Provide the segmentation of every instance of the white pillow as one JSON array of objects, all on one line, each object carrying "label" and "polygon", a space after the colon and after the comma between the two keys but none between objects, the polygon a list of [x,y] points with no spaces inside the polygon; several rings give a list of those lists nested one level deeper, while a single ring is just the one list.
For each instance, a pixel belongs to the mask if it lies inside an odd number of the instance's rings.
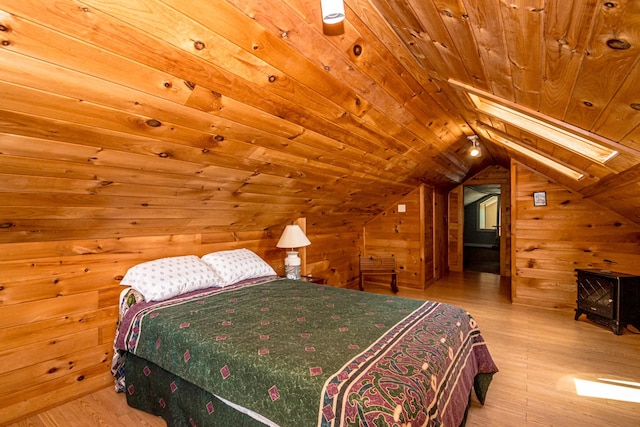
[{"label": "white pillow", "polygon": [[146,301],[161,301],[181,294],[200,289],[217,286],[223,286],[224,282],[208,265],[195,255],[188,255],[157,259],[139,264],[130,268],[120,283],[131,287],[143,295]]},{"label": "white pillow", "polygon": [[245,248],[241,249],[214,252],[203,256],[202,260],[210,266],[222,279],[226,286],[243,280],[260,277],[276,275],[275,270],[260,257],[249,249]]}]

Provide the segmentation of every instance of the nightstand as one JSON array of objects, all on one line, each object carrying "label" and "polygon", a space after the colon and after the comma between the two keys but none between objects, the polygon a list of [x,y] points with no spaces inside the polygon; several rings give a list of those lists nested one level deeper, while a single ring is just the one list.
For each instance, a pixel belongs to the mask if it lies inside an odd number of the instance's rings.
[{"label": "nightstand", "polygon": [[310,275],[308,276],[303,276],[299,279],[302,281],[319,284],[326,284],[325,280],[324,278],[311,276]]}]

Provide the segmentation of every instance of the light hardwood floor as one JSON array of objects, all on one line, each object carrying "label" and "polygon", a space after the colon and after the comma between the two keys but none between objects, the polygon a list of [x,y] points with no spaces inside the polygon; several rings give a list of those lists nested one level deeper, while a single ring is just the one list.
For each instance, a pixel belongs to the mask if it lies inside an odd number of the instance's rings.
[{"label": "light hardwood floor", "polygon": [[[484,407],[474,400],[467,421],[468,427],[505,426],[560,426],[565,427],[640,426],[640,404],[616,400],[617,392],[602,398],[580,396],[576,392],[576,379],[603,383],[597,378],[618,379],[633,382],[626,389],[640,395],[640,336],[625,330],[623,335],[617,337],[608,329],[585,320],[574,321],[572,311],[556,311],[511,305],[509,299],[508,281],[488,273],[452,273],[423,292],[400,290],[398,296],[435,300],[465,307],[477,321],[500,372],[495,375]],[[166,426],[161,419],[127,407],[124,394],[115,394],[110,387],[14,424],[9,427],[96,426]],[[371,288],[367,291],[392,294],[388,288]]]}]

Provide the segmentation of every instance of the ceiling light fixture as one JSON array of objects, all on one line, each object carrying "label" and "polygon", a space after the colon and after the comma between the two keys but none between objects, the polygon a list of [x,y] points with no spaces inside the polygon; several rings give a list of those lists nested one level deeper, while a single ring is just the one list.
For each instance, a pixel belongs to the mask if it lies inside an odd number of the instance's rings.
[{"label": "ceiling light fixture", "polygon": [[559,172],[576,180],[580,180],[584,177],[583,173],[574,170],[564,165],[550,159],[513,141],[489,131],[490,139],[526,156]]},{"label": "ceiling light fixture", "polygon": [[482,154],[481,153],[478,143],[478,138],[480,138],[476,135],[470,135],[472,136],[467,136],[467,138],[471,143],[471,147],[469,151],[470,156],[474,157],[478,157]]},{"label": "ceiling light fixture", "polygon": [[335,24],[340,22],[344,20],[345,16],[345,12],[343,0],[321,0],[321,4],[322,18],[324,23],[329,24]]}]

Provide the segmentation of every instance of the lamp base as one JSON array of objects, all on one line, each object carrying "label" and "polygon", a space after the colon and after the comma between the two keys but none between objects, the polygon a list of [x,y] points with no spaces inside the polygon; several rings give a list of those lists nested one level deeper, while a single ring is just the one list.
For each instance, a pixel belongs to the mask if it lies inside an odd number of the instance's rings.
[{"label": "lamp base", "polygon": [[300,280],[301,276],[301,260],[298,255],[298,251],[288,251],[287,256],[284,261],[285,267],[285,274],[286,278],[296,280]]}]

